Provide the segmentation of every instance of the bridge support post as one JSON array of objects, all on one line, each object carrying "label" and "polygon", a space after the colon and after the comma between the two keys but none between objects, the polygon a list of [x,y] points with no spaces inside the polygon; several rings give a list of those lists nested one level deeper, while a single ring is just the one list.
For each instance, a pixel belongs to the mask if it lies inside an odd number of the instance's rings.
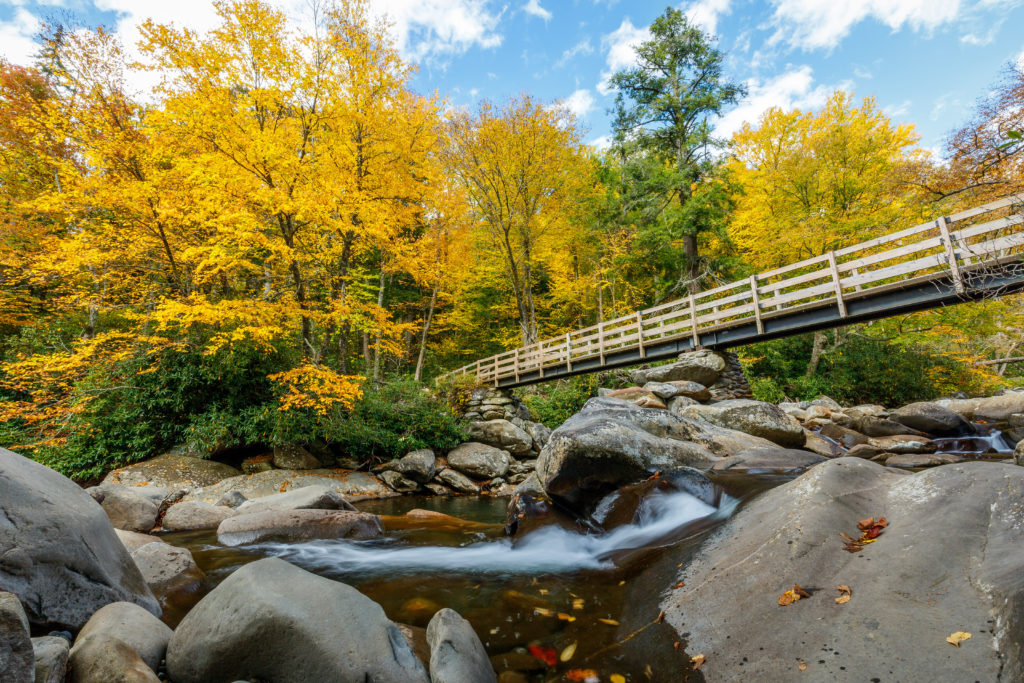
[{"label": "bridge support post", "polygon": [[846,318],[847,312],[843,295],[843,289],[834,251],[828,253],[828,260],[831,271],[832,278],[835,286],[836,298],[840,316]]},{"label": "bridge support post", "polygon": [[750,276],[750,285],[752,298],[753,310],[755,318],[757,330],[759,334],[763,334],[764,330],[763,326],[758,288],[757,274]]},{"label": "bridge support post", "polygon": [[958,294],[963,294],[965,290],[951,235],[948,227],[948,223],[944,215],[937,220],[941,235],[941,239],[945,247],[946,259],[950,269],[953,278],[955,289]]}]

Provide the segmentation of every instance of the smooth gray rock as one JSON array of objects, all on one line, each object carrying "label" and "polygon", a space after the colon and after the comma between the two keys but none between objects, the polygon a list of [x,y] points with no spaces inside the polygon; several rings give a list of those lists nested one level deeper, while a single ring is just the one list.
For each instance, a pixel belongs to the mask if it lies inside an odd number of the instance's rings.
[{"label": "smooth gray rock", "polygon": [[212,504],[217,502],[226,494],[232,491],[237,491],[251,501],[256,499],[310,486],[323,486],[334,491],[347,499],[351,497],[365,497],[372,498],[394,496],[394,493],[374,476],[365,472],[350,471],[337,469],[321,469],[319,470],[272,470],[249,475],[241,475],[223,480],[214,484],[191,491],[184,500],[199,500]]},{"label": "smooth gray rock", "polygon": [[746,450],[715,462],[712,469],[716,471],[728,471],[735,472],[748,471],[771,472],[786,472],[804,469],[830,459],[821,455],[802,450],[777,448],[758,448]]},{"label": "smooth gray rock", "polygon": [[[856,458],[839,458],[818,464],[793,481],[761,494],[710,536],[674,580],[684,582],[661,602],[668,623],[687,634],[687,652],[711,653],[701,671],[708,681],[788,680],[1017,681],[1024,679],[1024,510],[1024,469],[991,461],[952,464],[912,474]],[[856,537],[858,520],[885,515],[889,525],[875,542],[856,553],[845,553],[839,531]],[[811,597],[781,608],[776,599],[795,583],[810,590]],[[961,629],[974,635],[957,649],[944,642],[945,637]],[[852,599],[845,604],[835,604],[838,584],[852,587]]]},{"label": "smooth gray rock", "polygon": [[65,638],[54,636],[44,636],[31,639],[34,656],[34,683],[64,683],[67,673],[69,654],[69,643]]},{"label": "smooth gray rock", "polygon": [[1009,420],[1013,414],[1024,413],[1024,392],[1007,392],[998,396],[964,399],[944,399],[933,402],[952,411],[971,421],[1002,422]]},{"label": "smooth gray rock", "polygon": [[[962,462],[963,458],[954,454],[944,453],[908,453],[906,454],[888,454],[884,459],[884,464],[889,467],[902,467],[909,468],[932,467],[954,463]],[[880,460],[876,457],[876,461]]]},{"label": "smooth gray rock", "polygon": [[32,642],[30,636],[28,619],[19,598],[11,593],[0,591],[0,675],[0,679],[5,683],[32,683],[35,668]]},{"label": "smooth gray rock", "polygon": [[435,613],[428,624],[426,634],[430,650],[430,683],[496,683],[497,679],[487,654],[479,638],[468,621],[452,609],[444,608]]},{"label": "smooth gray rock", "polygon": [[1017,465],[1024,466],[1024,439],[1016,444],[1013,454],[1014,461]]},{"label": "smooth gray rock", "polygon": [[379,473],[378,478],[393,490],[399,493],[409,493],[417,491],[420,487],[419,483],[407,478],[397,471],[388,470]]},{"label": "smooth gray rock", "polygon": [[896,436],[910,434],[925,436],[922,432],[915,430],[904,424],[885,418],[867,415],[856,417],[850,427],[856,431],[869,437]]},{"label": "smooth gray rock", "polygon": [[682,410],[683,416],[707,421],[720,426],[764,438],[780,446],[788,448],[798,448],[804,445],[806,438],[800,423],[773,404],[745,399],[733,399],[709,405],[694,405]]},{"label": "smooth gray rock", "polygon": [[142,659],[150,669],[156,671],[164,657],[167,646],[173,633],[172,629],[162,621],[143,609],[131,603],[119,602],[106,605],[93,615],[76,637],[75,648],[92,636],[103,635],[110,636],[121,640],[132,648]]},{"label": "smooth gray rock", "polygon": [[630,378],[637,384],[642,386],[648,382],[690,381],[701,384],[707,387],[714,384],[725,370],[727,362],[718,354],[709,350],[701,350],[681,354],[677,361],[671,364],[648,369],[631,371]]},{"label": "smooth gray rock", "polygon": [[247,499],[244,495],[237,491],[229,491],[222,496],[215,505],[235,509],[247,502]]},{"label": "smooth gray rock", "polygon": [[274,557],[240,567],[202,600],[185,617],[173,635],[167,653],[168,676],[176,683],[206,683],[214,681],[263,680],[279,683],[306,683],[314,681],[345,683],[383,682],[430,683],[427,674],[397,626],[387,618],[379,605],[346,584],[317,576]]},{"label": "smooth gray rock", "polygon": [[72,674],[72,683],[159,683],[159,678],[132,647],[120,639],[106,634],[98,633],[77,643],[70,653],[69,662]]},{"label": "smooth gray rock", "polygon": [[135,532],[115,529],[117,536],[121,541],[129,552],[131,552],[149,543],[160,542],[163,540],[156,536]]},{"label": "smooth gray rock", "polygon": [[223,545],[232,546],[273,540],[290,542],[317,539],[351,538],[356,539],[366,539],[378,537],[382,532],[379,518],[375,515],[344,510],[327,510],[300,509],[296,510],[272,510],[239,515],[224,520],[217,530],[218,541]]},{"label": "smooth gray rock", "polygon": [[420,449],[411,452],[402,457],[387,464],[388,469],[400,474],[405,478],[421,484],[429,482],[437,471],[435,453],[430,449]]},{"label": "smooth gray rock", "polygon": [[957,436],[970,433],[972,429],[970,424],[961,416],[948,408],[929,402],[918,402],[901,407],[889,414],[890,419],[913,429],[933,436],[944,437]]},{"label": "smooth gray rock", "polygon": [[436,478],[442,483],[461,493],[469,493],[474,494],[480,492],[480,488],[472,480],[456,470],[449,468],[445,468],[437,473]]},{"label": "smooth gray rock", "polygon": [[479,442],[468,442],[460,445],[448,453],[447,460],[449,467],[470,476],[489,479],[503,476],[508,473],[512,461],[511,457],[506,451]]},{"label": "smooth gray rock", "polygon": [[153,593],[164,604],[171,598],[197,590],[201,585],[204,575],[195,562],[189,550],[165,543],[149,543],[132,552],[131,556]]},{"label": "smooth gray rock", "polygon": [[273,453],[273,465],[277,468],[287,470],[308,470],[321,468],[321,464],[318,459],[301,446],[293,445],[275,446]]},{"label": "smooth gray rock", "polygon": [[532,437],[534,445],[533,448],[537,453],[545,446],[551,435],[552,429],[541,423],[529,421],[525,421],[523,429]]},{"label": "smooth gray rock", "polygon": [[215,528],[225,519],[237,514],[236,510],[226,507],[212,505],[206,502],[193,500],[180,502],[170,507],[163,518],[162,526],[165,531],[180,531],[210,529]]},{"label": "smooth gray rock", "polygon": [[77,485],[51,469],[0,447],[0,539],[0,587],[18,595],[33,626],[42,630],[52,629],[77,631],[95,611],[107,603],[125,600],[139,604],[155,614],[160,614],[159,606],[100,505]]},{"label": "smooth gray rock", "polygon": [[103,500],[101,505],[115,528],[139,532],[148,532],[155,526],[158,514],[158,504],[154,504],[150,499],[124,486],[108,486],[103,489]]},{"label": "smooth gray rock", "polygon": [[246,514],[258,512],[296,510],[300,509],[343,510],[356,511],[355,507],[336,491],[322,485],[312,485],[246,501],[235,509],[238,514]]},{"label": "smooth gray rock", "polygon": [[668,410],[672,413],[679,416],[683,416],[687,407],[698,404],[698,401],[692,398],[685,396],[677,396],[668,401]]},{"label": "smooth gray rock", "polygon": [[876,437],[868,440],[868,444],[884,451],[899,454],[908,454],[931,453],[937,451],[937,446],[929,438],[910,435],[896,435],[898,436]]},{"label": "smooth gray rock", "polygon": [[533,438],[528,433],[511,422],[503,419],[496,419],[487,421],[471,422],[466,430],[473,441],[507,451],[515,457],[521,457],[529,455],[533,449]]},{"label": "smooth gray rock", "polygon": [[223,479],[241,474],[239,470],[223,463],[184,455],[164,454],[155,458],[114,470],[104,478],[103,484],[122,484],[127,486],[150,485],[171,490],[189,490],[213,484]]}]

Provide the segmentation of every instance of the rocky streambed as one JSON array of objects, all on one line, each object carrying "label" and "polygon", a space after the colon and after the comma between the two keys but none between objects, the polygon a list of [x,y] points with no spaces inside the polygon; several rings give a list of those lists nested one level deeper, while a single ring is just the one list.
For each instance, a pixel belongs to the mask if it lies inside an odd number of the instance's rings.
[{"label": "rocky streambed", "polygon": [[[113,473],[102,485],[88,491],[20,455],[0,450],[0,669],[3,681],[410,681],[885,680],[1020,680],[1024,584],[1024,469],[1015,465],[1009,448],[1024,409],[1024,393],[905,407],[841,406],[825,398],[806,403],[774,405],[722,395],[718,378],[727,368],[712,353],[633,373],[637,386],[594,399],[552,434],[536,428],[516,400],[484,391],[475,400],[474,441],[446,454],[415,452],[373,472],[275,466],[246,475],[218,463],[171,455]],[[444,480],[457,474],[486,495],[461,495]],[[301,464],[302,453],[283,453],[279,464]]]}]

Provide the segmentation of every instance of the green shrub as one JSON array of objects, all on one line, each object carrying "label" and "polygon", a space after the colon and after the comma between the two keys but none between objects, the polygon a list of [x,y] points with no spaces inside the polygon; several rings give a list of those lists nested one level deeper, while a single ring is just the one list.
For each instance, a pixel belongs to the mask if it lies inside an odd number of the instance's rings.
[{"label": "green shrub", "polygon": [[520,399],[528,406],[534,419],[553,429],[557,428],[582,408],[586,401],[597,395],[597,388],[602,386],[600,374],[578,376],[541,385],[530,391],[521,391]]}]

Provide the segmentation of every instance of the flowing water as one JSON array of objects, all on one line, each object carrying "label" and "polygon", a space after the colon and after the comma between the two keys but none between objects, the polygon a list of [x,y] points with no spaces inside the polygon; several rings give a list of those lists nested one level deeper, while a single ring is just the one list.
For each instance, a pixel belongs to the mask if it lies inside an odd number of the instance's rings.
[{"label": "flowing water", "polygon": [[[530,681],[563,680],[573,670],[594,669],[602,682],[617,672],[631,681],[685,680],[689,659],[680,635],[658,619],[660,598],[707,533],[733,514],[743,500],[792,476],[719,477],[723,493],[716,507],[683,492],[655,492],[644,498],[632,522],[605,532],[582,533],[555,525],[544,526],[512,541],[503,532],[507,499],[482,497],[404,497],[358,503],[359,509],[384,516],[387,531],[382,538],[367,541],[321,540],[298,543],[263,543],[230,548],[219,545],[211,532],[167,534],[165,540],[189,548],[208,577],[202,591],[183,604],[169,606],[164,619],[176,624],[196,600],[244,563],[275,555],[317,574],[348,583],[381,604],[391,620],[423,628],[439,607],[451,607],[471,621],[498,670],[518,670]],[[414,508],[430,509],[468,521],[466,525],[419,525],[402,515]],[[575,654],[566,662],[547,664],[541,659],[562,653],[575,643]]]}]

